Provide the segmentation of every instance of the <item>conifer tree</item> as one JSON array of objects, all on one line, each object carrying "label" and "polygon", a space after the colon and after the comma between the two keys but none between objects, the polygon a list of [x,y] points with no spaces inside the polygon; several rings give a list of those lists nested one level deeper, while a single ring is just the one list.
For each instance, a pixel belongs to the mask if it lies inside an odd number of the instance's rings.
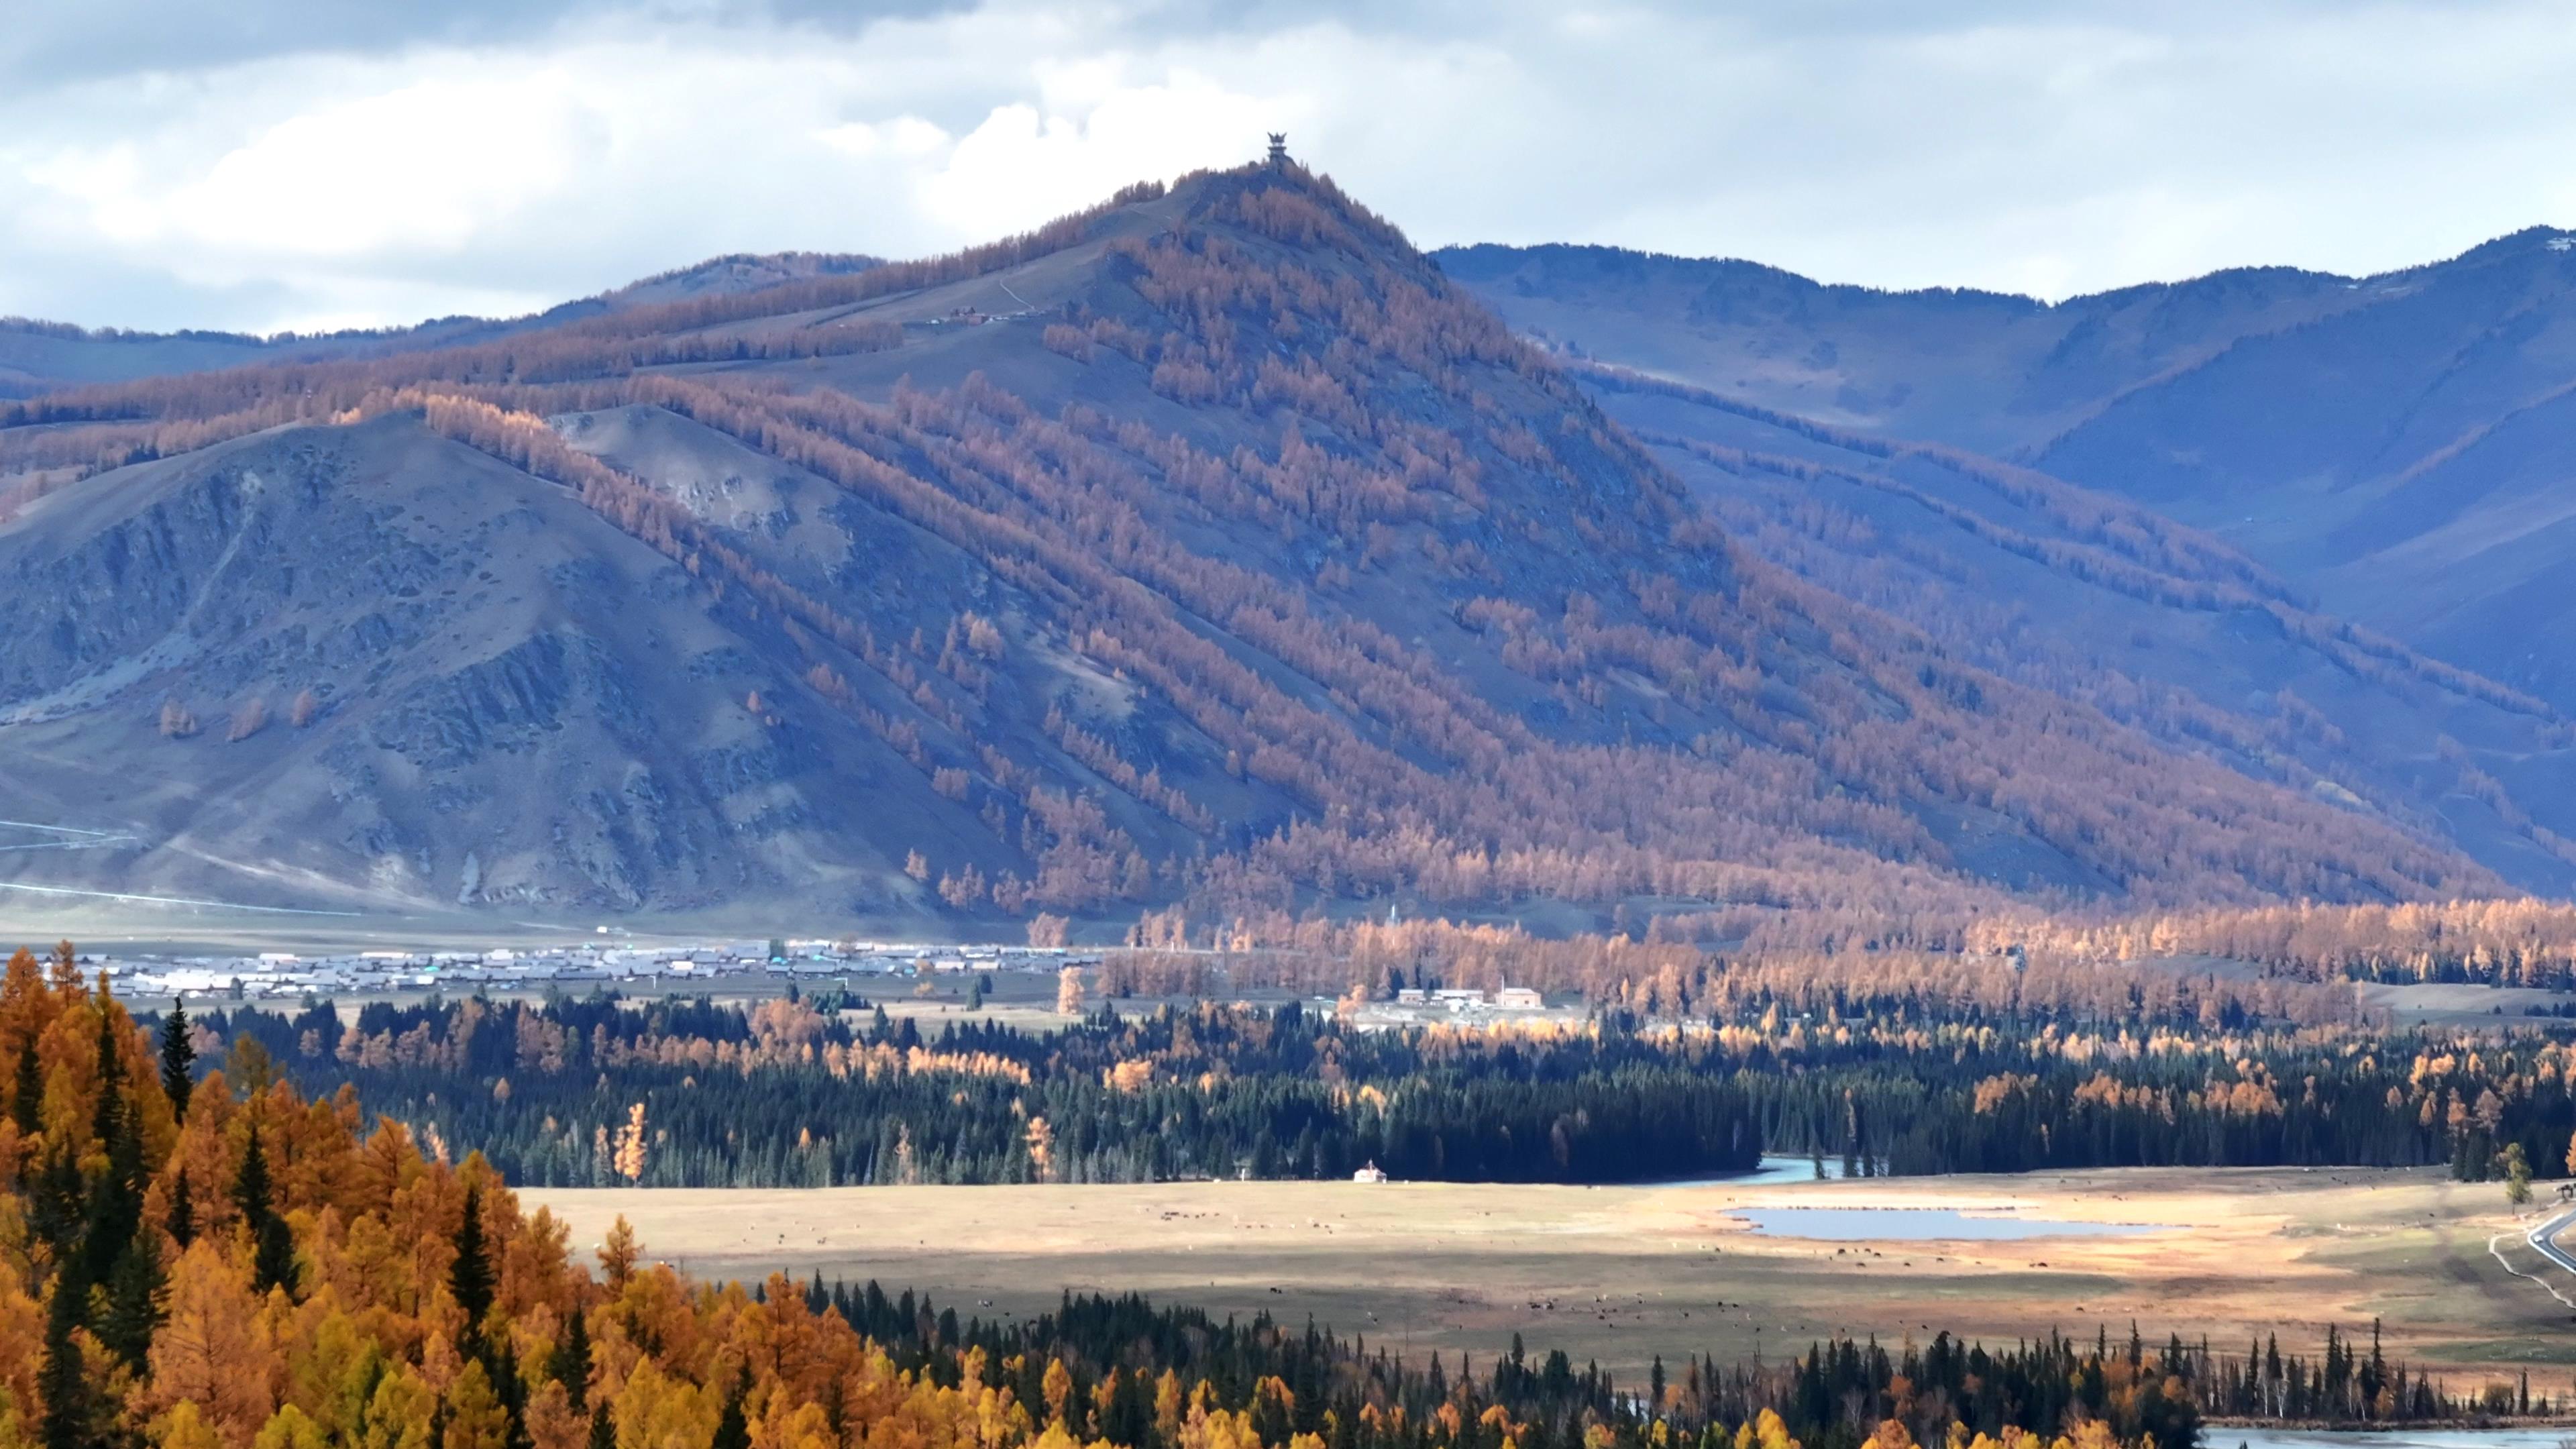
[{"label": "conifer tree", "polygon": [[196,1053],[190,1037],[191,1025],[182,1003],[174,1000],[170,1013],[163,1019],[160,1048],[160,1072],[162,1088],[172,1107],[175,1120],[184,1121],[193,1089],[193,1069]]},{"label": "conifer tree", "polygon": [[577,1412],[587,1409],[592,1357],[585,1313],[576,1308],[567,1315],[565,1328],[549,1355],[545,1366],[547,1376],[564,1387],[570,1407]]},{"label": "conifer tree", "polygon": [[727,1394],[721,1415],[708,1449],[752,1449],[744,1406],[743,1389],[738,1381]]},{"label": "conifer tree", "polygon": [[233,1196],[254,1238],[253,1281],[255,1290],[262,1293],[281,1287],[294,1294],[297,1278],[292,1232],[281,1214],[276,1211],[261,1133],[254,1127],[236,1177]]},{"label": "conifer tree", "polygon": [[122,1014],[115,1006],[109,994],[106,978],[102,972],[94,1004],[99,1020],[94,1048],[98,1074],[96,1100],[93,1104],[93,1135],[104,1143],[112,1132],[112,1119],[123,1107],[124,1063],[116,1026]]},{"label": "conifer tree", "polygon": [[174,1178],[165,1227],[175,1242],[182,1251],[193,1242],[196,1232],[192,1187],[185,1167],[181,1167]]},{"label": "conifer tree", "polygon": [[165,1317],[166,1276],[151,1231],[140,1226],[117,1259],[106,1281],[106,1303],[94,1330],[102,1344],[139,1371],[145,1367],[153,1336]]},{"label": "conifer tree", "polygon": [[58,1276],[48,1308],[38,1389],[41,1411],[39,1442],[47,1449],[88,1449],[94,1440],[88,1378],[76,1335],[88,1287],[78,1281],[68,1267]]},{"label": "conifer tree", "polygon": [[471,1359],[479,1354],[483,1346],[482,1327],[493,1303],[494,1277],[483,1229],[480,1187],[470,1183],[466,1189],[463,1214],[454,1242],[455,1255],[450,1274],[450,1291],[466,1318],[466,1328],[458,1347],[460,1354]]},{"label": "conifer tree", "polygon": [[35,1035],[31,1029],[22,1039],[15,1063],[11,1102],[11,1118],[22,1138],[35,1136],[42,1128],[43,1075]]},{"label": "conifer tree", "polygon": [[509,1417],[480,1358],[467,1361],[443,1402],[444,1412],[435,1441],[447,1449],[507,1449],[509,1438]]},{"label": "conifer tree", "polygon": [[101,1015],[97,1046],[101,1065],[92,1128],[108,1161],[104,1174],[91,1185],[80,1260],[83,1281],[92,1285],[106,1283],[140,1231],[147,1170],[135,1109],[123,1086],[124,1072],[114,1024],[121,1016],[106,997],[103,984],[98,1004]]},{"label": "conifer tree", "polygon": [[58,1261],[67,1259],[77,1245],[79,1230],[84,1220],[87,1185],[68,1143],[52,1144],[34,1177],[29,1225],[36,1238],[52,1248]]}]

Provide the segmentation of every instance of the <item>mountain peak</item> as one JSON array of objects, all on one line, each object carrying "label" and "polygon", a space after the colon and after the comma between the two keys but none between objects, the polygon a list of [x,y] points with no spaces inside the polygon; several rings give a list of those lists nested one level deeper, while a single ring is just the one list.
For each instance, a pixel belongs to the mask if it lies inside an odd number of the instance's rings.
[{"label": "mountain peak", "polygon": [[[1932,939],[2016,893],[2184,902],[2301,893],[2409,898],[2481,880],[2473,867],[2387,826],[2169,754],[2093,712],[1961,666],[1905,627],[1750,560],[1650,454],[1539,351],[1327,178],[1288,162],[1196,174],[956,255],[699,291],[452,346],[71,391],[15,407],[0,438],[18,517],[0,526],[0,605],[27,624],[0,643],[0,707],[35,771],[0,782],[0,810],[119,833],[131,850],[0,866],[101,890],[334,908],[687,913],[795,907],[847,920],[946,919],[1001,934],[1036,916],[1237,918],[1266,936],[1388,896],[1564,927],[1640,908],[1687,934],[1739,937],[1780,913],[1908,921]],[[346,558],[396,568],[351,596]]]}]

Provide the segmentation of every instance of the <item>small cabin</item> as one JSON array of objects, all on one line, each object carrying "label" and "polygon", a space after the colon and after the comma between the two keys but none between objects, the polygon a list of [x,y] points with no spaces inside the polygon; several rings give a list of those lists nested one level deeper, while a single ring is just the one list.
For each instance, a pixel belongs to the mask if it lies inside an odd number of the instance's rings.
[{"label": "small cabin", "polygon": [[1352,1179],[1355,1183],[1382,1184],[1388,1180],[1387,1174],[1371,1161],[1355,1172]]}]

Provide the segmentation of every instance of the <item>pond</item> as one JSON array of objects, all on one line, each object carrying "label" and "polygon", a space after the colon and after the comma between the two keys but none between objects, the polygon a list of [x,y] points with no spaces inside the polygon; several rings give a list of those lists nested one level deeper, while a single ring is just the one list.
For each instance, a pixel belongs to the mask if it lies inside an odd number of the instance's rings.
[{"label": "pond", "polygon": [[1759,1232],[1772,1235],[1834,1241],[2010,1240],[2052,1237],[2137,1235],[2167,1230],[2165,1225],[2058,1220],[2022,1217],[2009,1208],[1963,1210],[1950,1208],[1804,1207],[1730,1207],[1727,1215],[1747,1221]]}]

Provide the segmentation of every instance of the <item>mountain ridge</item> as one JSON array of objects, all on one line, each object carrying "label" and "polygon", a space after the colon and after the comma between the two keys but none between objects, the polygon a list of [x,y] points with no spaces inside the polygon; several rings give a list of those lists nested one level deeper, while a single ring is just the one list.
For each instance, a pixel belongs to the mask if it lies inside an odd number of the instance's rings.
[{"label": "mountain ridge", "polygon": [[[2576,829],[2564,717],[2576,707],[2576,673],[2544,641],[2567,626],[2570,534],[2553,437],[2576,399],[2576,236],[2532,226],[2439,260],[2364,279],[2321,279],[2296,273],[2216,274],[2187,309],[2166,292],[2073,299],[2053,321],[2027,309],[2005,323],[1936,295],[1869,294],[1855,310],[1807,315],[1715,304],[1636,259],[1549,273],[1550,253],[1443,253],[1467,284],[1550,351],[1774,413],[1791,434],[1825,429],[1875,438],[1878,452],[1947,445],[2021,468],[2219,541],[2287,585],[2303,608],[2485,684],[2472,687],[2523,714],[2534,699],[2549,709],[2539,729],[2476,716],[2447,721],[2407,703],[2422,725],[2390,731],[2358,695],[2324,718],[2410,810],[2448,817],[2450,830],[2486,839],[2473,851],[2532,888],[2567,889],[2560,864],[2530,870],[2529,846],[2559,857]],[[2129,634],[2075,609],[2014,626],[2025,649],[2139,661]],[[1674,439],[1744,448],[1746,425],[1687,407],[1653,424]],[[1980,646],[1961,609],[1928,601],[1948,585],[1921,573],[1878,603],[1947,612],[1950,643],[1974,653]],[[1955,572],[1981,556],[1920,516],[1878,520]],[[2282,710],[2205,685],[2188,686],[2203,705],[2262,729],[2277,728]],[[1723,293],[1743,267],[1675,262],[1680,275]],[[1596,396],[1632,425],[1661,405],[1612,395],[1594,378]],[[2239,664],[2275,679],[2299,672],[2292,652],[2262,663],[2240,650]],[[1818,560],[1809,566],[1852,580],[1858,564]],[[1776,522],[1790,502],[1772,497],[1756,510]],[[1803,506],[1843,508],[1812,492]],[[2263,292],[2286,279],[2296,296]],[[1756,506],[1739,488],[1730,507]]]},{"label": "mountain ridge", "polygon": [[[578,320],[512,337],[365,361],[293,364],[50,394],[0,414],[0,458],[121,438],[161,461],[73,466],[0,528],[0,589],[35,627],[0,648],[0,709],[75,677],[133,733],[172,710],[210,722],[249,692],[317,691],[313,734],[167,734],[141,748],[222,777],[258,749],[291,753],[307,793],[366,815],[301,838],[336,889],[381,905],[666,912],[725,902],[795,902],[854,918],[933,914],[999,931],[1032,917],[1230,920],[1272,937],[1382,899],[1562,927],[1625,918],[1722,940],[1805,919],[1809,932],[1952,939],[1976,913],[2021,900],[2419,899],[2502,884],[2419,829],[2180,756],[2093,710],[1958,662],[1922,632],[1774,569],[1729,540],[1668,468],[1384,222],[1294,165],[1185,177],[975,252]],[[478,560],[441,533],[422,598],[383,608],[414,628],[425,696],[314,674],[349,628],[294,529],[261,514],[290,594],[215,626],[173,604],[128,631],[187,627],[197,673],[139,664],[59,599],[97,599],[111,549],[75,505],[139,468],[221,516],[223,446],[353,450],[296,494],[374,519],[421,432],[579,505],[548,527],[588,555],[637,559],[608,616],[549,590],[552,566],[514,540]],[[89,853],[87,880],[205,880],[174,814],[139,854]],[[121,781],[128,829],[151,824],[136,801],[194,799],[182,779]],[[623,681],[651,701],[625,736],[594,729]],[[709,885],[655,864],[660,840],[714,841],[691,858]],[[495,685],[478,638],[526,665]],[[895,762],[864,780],[834,774],[841,756]]]}]

